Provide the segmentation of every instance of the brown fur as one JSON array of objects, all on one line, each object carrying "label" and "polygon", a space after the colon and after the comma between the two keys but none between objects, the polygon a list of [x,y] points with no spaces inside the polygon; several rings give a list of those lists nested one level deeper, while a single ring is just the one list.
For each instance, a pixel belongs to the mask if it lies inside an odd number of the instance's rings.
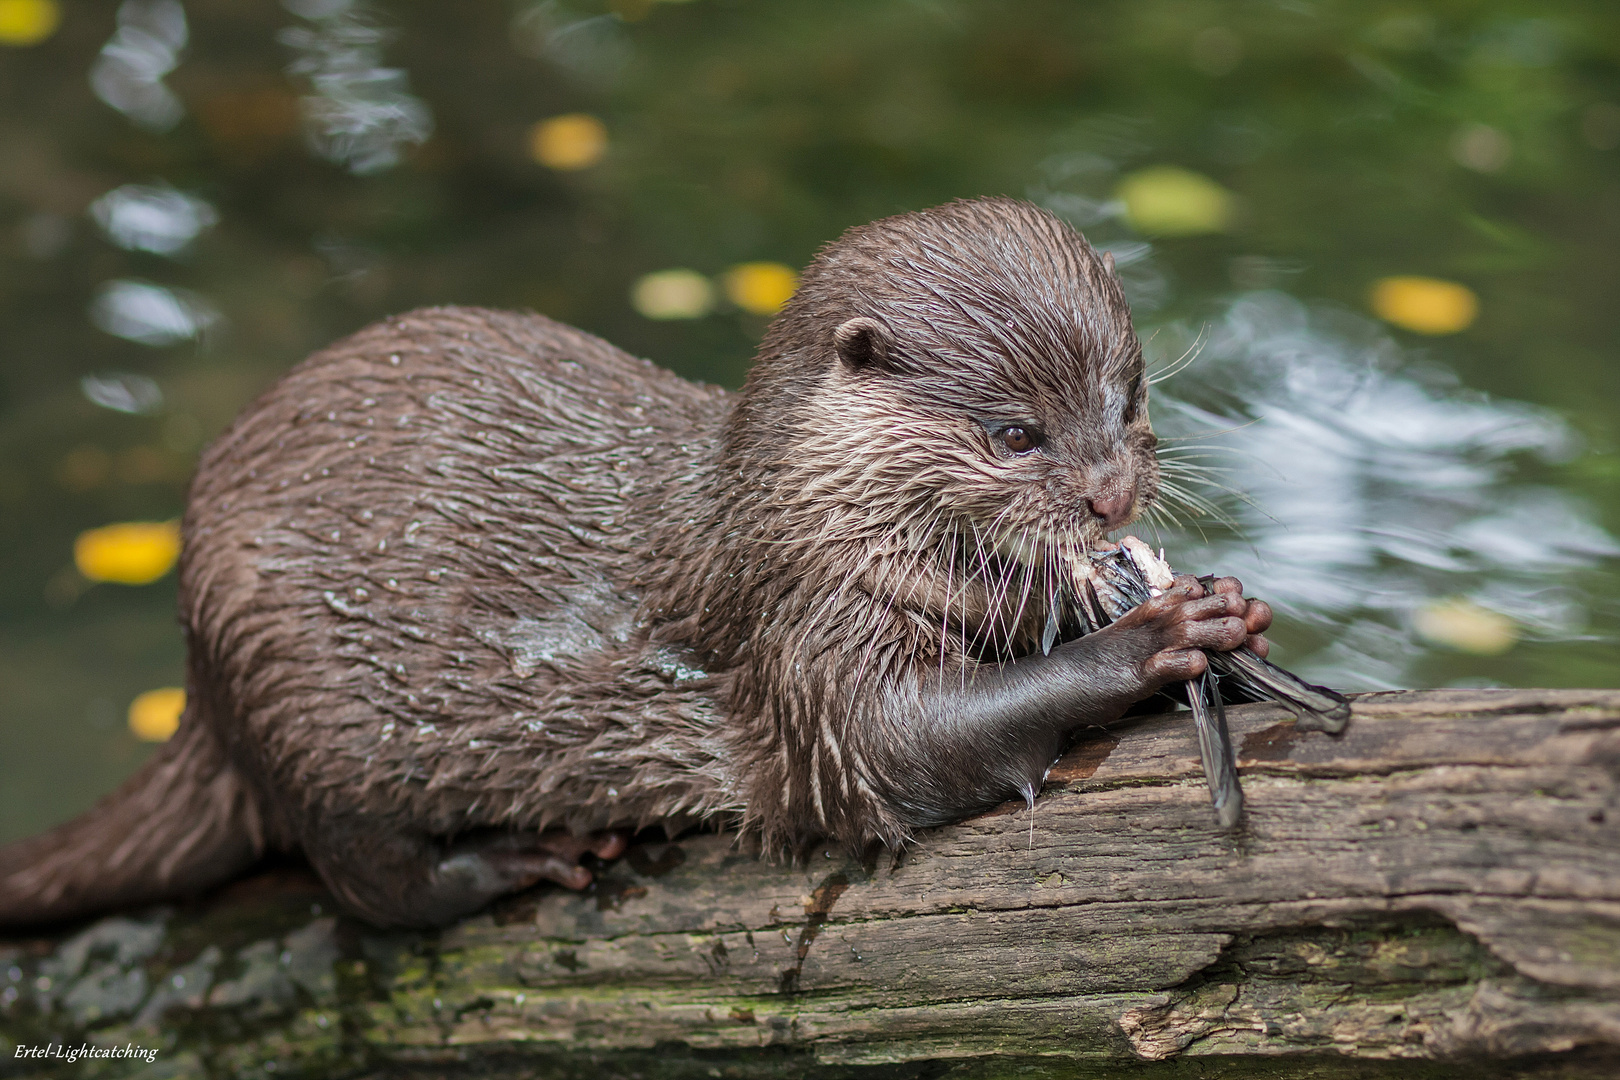
[{"label": "brown fur", "polygon": [[[1111,497],[1151,502],[1157,479],[1140,352],[1117,280],[1079,236],[1042,210],[999,198],[959,203],[854,229],[819,255],[767,337],[740,394],[695,385],[545,317],[460,308],[422,310],[366,329],[303,362],[245,412],[203,456],[185,515],[180,607],[191,656],[190,701],[180,735],[141,774],[85,818],[0,854],[0,924],[36,921],[181,892],[229,878],[265,849],[302,849],[349,905],[379,922],[439,923],[544,873],[507,871],[513,835],[735,820],[776,850],[826,835],[853,845],[885,841],[1035,788],[1046,765],[1076,725],[1108,721],[1166,680],[1152,664],[1202,643],[1171,609],[1040,655],[1037,644],[1062,560],[1099,540],[1106,524],[1089,507]],[[1014,455],[996,433],[1012,422],[1040,431],[1040,449]],[[490,829],[496,846],[456,847]]]}]

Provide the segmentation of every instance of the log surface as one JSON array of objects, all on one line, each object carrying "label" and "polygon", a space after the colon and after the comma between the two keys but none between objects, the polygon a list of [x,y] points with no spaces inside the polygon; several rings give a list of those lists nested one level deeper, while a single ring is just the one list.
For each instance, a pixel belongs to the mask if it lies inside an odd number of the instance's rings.
[{"label": "log surface", "polygon": [[[583,895],[540,889],[439,934],[382,933],[340,916],[316,883],[294,871],[265,876],[193,906],[115,916],[54,938],[0,943],[0,1075],[353,1075],[934,1076],[1442,1076],[1464,1063],[1479,1076],[1620,1076],[1620,691],[1407,691],[1361,696],[1342,738],[1302,732],[1274,705],[1229,710],[1247,800],[1245,821],[1230,834],[1215,828],[1188,713],[1134,719],[1078,746],[1054,768],[1032,814],[1022,803],[921,835],[901,856],[815,851],[803,866],[769,865],[710,834],[636,847]],[[14,1047],[49,1042],[158,1047],[157,1061],[23,1061]]]}]

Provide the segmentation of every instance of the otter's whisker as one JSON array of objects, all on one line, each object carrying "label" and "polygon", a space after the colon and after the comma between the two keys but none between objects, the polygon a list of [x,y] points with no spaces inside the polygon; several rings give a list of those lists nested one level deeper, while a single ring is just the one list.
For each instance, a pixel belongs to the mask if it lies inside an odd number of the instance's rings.
[{"label": "otter's whisker", "polygon": [[1166,523],[1166,527],[1181,530],[1185,527],[1179,518],[1161,501],[1157,501],[1144,510],[1144,520],[1160,519]]},{"label": "otter's whisker", "polygon": [[1203,516],[1208,516],[1221,524],[1235,525],[1215,503],[1175,483],[1161,480],[1160,487],[1161,493],[1179,501],[1189,509]]},{"label": "otter's whisker", "polygon": [[[1171,474],[1178,474],[1189,475],[1230,474],[1240,471],[1234,468],[1226,466],[1204,465],[1196,464],[1193,459],[1163,458],[1158,462],[1162,471]],[[1203,455],[1202,456],[1214,457],[1217,455]]]},{"label": "otter's whisker", "polygon": [[953,519],[950,526],[948,545],[946,549],[946,576],[944,597],[941,606],[941,628],[939,638],[939,689],[943,691],[946,654],[946,646],[949,630],[950,605],[956,564],[956,546],[959,539],[957,522]]},{"label": "otter's whisker", "polygon": [[1209,324],[1204,324],[1194,341],[1178,359],[1159,372],[1149,375],[1146,381],[1151,386],[1167,380],[1188,367],[1197,359],[1202,350]]},{"label": "otter's whisker", "polygon": [[[1009,643],[1015,639],[1022,624],[1022,619],[1028,603],[1032,581],[1032,575],[1029,568],[1020,565],[1017,570],[1017,576],[1022,585],[1017,609],[1011,617],[1007,630],[1007,636]],[[1021,531],[1019,539],[1020,551],[1028,542],[1028,525]]]},{"label": "otter's whisker", "polygon": [[[1190,528],[1197,533],[1202,540],[1208,542],[1208,536],[1201,521],[1194,520],[1184,523],[1169,510],[1170,500],[1166,499],[1158,504],[1161,510],[1169,517],[1176,522],[1176,527],[1182,529]],[[1182,510],[1189,511],[1188,507],[1183,503]],[[1195,512],[1197,517],[1205,516],[1200,512]]]},{"label": "otter's whisker", "polygon": [[1259,509],[1245,490],[1228,485],[1215,477],[1219,475],[1233,473],[1237,470],[1222,467],[1202,466],[1188,466],[1181,463],[1161,463],[1161,483],[1167,476],[1203,485],[1243,501],[1253,507]]},{"label": "otter's whisker", "polygon": [[1164,545],[1163,538],[1155,518],[1157,507],[1153,507],[1144,513],[1142,521],[1152,533],[1154,537],[1154,546],[1162,549]]},{"label": "otter's whisker", "polygon": [[[1158,441],[1160,446],[1173,446],[1187,444],[1193,439],[1214,438],[1230,434],[1244,429],[1260,422],[1261,418],[1257,417],[1228,428],[1195,433],[1183,436],[1171,436],[1161,437]],[[1212,448],[1218,444],[1209,444]]]}]

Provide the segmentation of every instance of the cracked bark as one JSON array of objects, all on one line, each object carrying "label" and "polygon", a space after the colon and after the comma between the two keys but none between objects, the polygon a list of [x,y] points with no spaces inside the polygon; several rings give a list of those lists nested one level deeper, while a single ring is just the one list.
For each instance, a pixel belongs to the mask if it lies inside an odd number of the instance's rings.
[{"label": "cracked bark", "polygon": [[[900,857],[813,852],[805,866],[764,864],[714,834],[637,847],[585,895],[539,890],[439,934],[383,934],[339,917],[312,879],[284,869],[183,909],[113,917],[63,937],[0,945],[0,1030],[14,1043],[83,1039],[162,1046],[161,1063],[201,1075],[761,1075],[1005,1075],[1431,1076],[1454,1075],[1460,1061],[1480,1076],[1617,1076],[1620,1066],[1620,691],[1432,691],[1362,696],[1343,738],[1299,732],[1278,707],[1248,705],[1229,712],[1248,799],[1245,823],[1232,834],[1215,829],[1187,714],[1136,719],[1078,747],[1057,765],[1032,815],[1021,803],[924,835]],[[60,1075],[146,1073],[143,1063],[54,1066]],[[10,1045],[0,1045],[0,1069],[20,1070]]]}]

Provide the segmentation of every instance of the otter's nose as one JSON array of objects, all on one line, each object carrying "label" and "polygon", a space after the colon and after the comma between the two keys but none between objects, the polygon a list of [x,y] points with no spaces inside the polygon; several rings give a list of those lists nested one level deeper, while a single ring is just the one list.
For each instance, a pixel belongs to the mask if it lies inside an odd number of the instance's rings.
[{"label": "otter's nose", "polygon": [[1129,516],[1133,506],[1135,497],[1134,490],[1093,498],[1086,498],[1086,504],[1091,513],[1101,520],[1105,529],[1112,529],[1122,524]]}]

